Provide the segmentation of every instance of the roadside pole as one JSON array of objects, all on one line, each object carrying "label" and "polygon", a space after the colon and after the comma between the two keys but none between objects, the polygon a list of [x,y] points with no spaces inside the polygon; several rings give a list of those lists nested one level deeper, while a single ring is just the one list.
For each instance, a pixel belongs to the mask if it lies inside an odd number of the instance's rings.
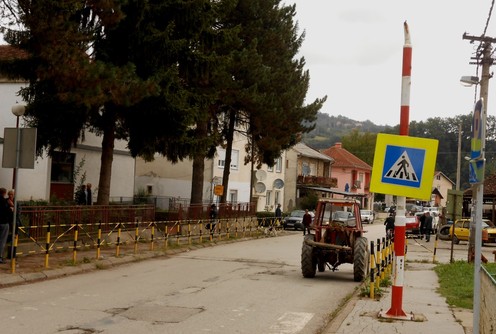
[{"label": "roadside pole", "polygon": [[[394,273],[392,289],[392,298],[391,307],[386,313],[380,315],[384,317],[407,320],[413,320],[413,314],[407,315],[402,309],[405,257],[406,221],[405,213],[406,203],[406,196],[397,196],[397,208],[395,221],[394,246],[395,257],[394,258]],[[403,51],[402,82],[400,118],[400,135],[404,136],[408,136],[409,132],[409,111],[410,97],[411,75],[411,69],[412,49],[407,21],[404,21],[404,31],[405,41]]]}]

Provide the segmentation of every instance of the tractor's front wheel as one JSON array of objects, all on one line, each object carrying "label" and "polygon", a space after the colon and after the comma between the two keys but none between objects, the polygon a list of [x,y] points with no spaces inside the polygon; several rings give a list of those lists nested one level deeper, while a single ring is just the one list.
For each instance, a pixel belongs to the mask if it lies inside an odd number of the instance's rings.
[{"label": "tractor's front wheel", "polygon": [[[317,262],[313,255],[313,247],[307,244],[303,241],[301,257],[301,268],[303,277],[307,278],[311,278],[315,277],[316,272]],[[308,239],[313,240],[313,235],[306,235],[304,240]]]},{"label": "tractor's front wheel", "polygon": [[354,260],[353,264],[354,276],[354,282],[361,282],[366,277],[369,265],[368,243],[367,238],[360,237],[355,240],[354,251]]}]

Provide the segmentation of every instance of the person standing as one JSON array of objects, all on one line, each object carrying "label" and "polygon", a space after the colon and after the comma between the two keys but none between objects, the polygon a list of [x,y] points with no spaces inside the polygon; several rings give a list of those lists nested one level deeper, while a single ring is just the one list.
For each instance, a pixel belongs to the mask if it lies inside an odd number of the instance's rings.
[{"label": "person standing", "polygon": [[10,209],[6,198],[7,190],[4,188],[0,188],[0,264],[5,263],[3,257],[4,249],[6,245],[9,232],[9,226],[11,222],[8,217],[12,217]]},{"label": "person standing", "polygon": [[84,184],[82,184],[76,193],[75,200],[76,200],[76,204],[81,205],[85,205],[86,203],[86,185]]},{"label": "person standing", "polygon": [[210,218],[210,225],[209,223],[210,234],[213,234],[215,229],[217,216],[217,208],[215,204],[211,204],[209,216]]},{"label": "person standing", "polygon": [[312,217],[309,212],[307,208],[306,210],[302,220],[303,226],[303,235],[306,235],[307,230],[308,232],[309,235],[310,233],[310,226],[312,222]]},{"label": "person standing", "polygon": [[433,218],[430,214],[430,212],[425,212],[425,223],[424,230],[425,234],[426,242],[429,242],[430,240],[431,231],[433,226]]},{"label": "person standing", "polygon": [[92,205],[92,185],[91,183],[87,183],[86,188],[86,205]]},{"label": "person standing", "polygon": [[425,231],[425,227],[426,213],[425,213],[421,215],[419,219],[420,223],[420,239],[422,240],[424,237]]}]

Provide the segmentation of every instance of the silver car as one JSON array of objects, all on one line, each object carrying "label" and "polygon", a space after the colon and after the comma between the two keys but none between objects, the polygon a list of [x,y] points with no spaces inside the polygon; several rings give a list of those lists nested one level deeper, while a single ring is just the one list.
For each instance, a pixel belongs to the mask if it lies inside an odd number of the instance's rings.
[{"label": "silver car", "polygon": [[373,224],[375,217],[375,215],[373,211],[371,210],[360,210],[361,219],[362,223],[364,223]]},{"label": "silver car", "polygon": [[[293,210],[290,215],[285,218],[283,224],[283,229],[303,230],[303,222],[302,224],[303,217],[304,213],[305,215],[305,210]],[[310,211],[309,212],[309,213],[312,217],[312,222],[314,217],[314,213]]]}]

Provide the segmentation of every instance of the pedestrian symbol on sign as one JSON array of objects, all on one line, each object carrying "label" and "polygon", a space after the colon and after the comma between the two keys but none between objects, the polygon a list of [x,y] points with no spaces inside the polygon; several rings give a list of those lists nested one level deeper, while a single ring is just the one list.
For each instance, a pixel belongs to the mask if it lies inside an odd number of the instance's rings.
[{"label": "pedestrian symbol on sign", "polygon": [[383,177],[405,180],[419,182],[415,172],[413,168],[409,157],[406,151],[404,151],[394,164]]},{"label": "pedestrian symbol on sign", "polygon": [[382,182],[390,184],[412,187],[416,188],[420,187],[422,176],[422,168],[425,157],[425,150],[421,149],[392,145],[387,145],[386,150],[385,162],[383,167]]}]

